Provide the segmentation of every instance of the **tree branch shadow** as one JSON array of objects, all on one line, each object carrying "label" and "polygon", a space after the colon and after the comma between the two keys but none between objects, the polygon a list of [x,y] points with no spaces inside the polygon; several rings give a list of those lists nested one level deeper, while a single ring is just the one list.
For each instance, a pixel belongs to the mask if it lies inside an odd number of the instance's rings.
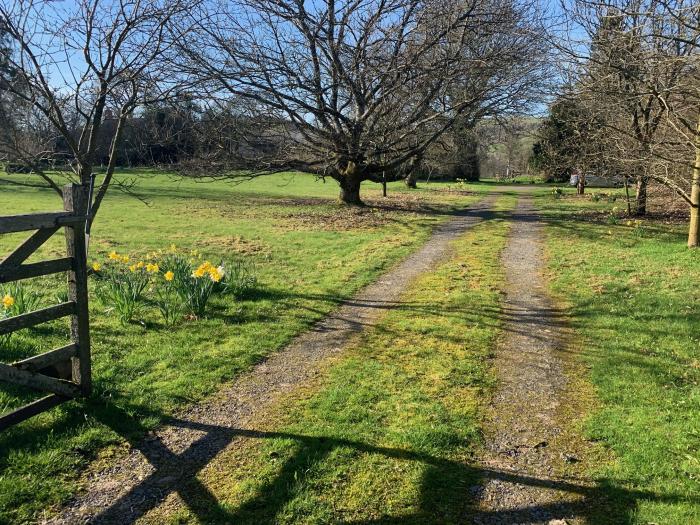
[{"label": "tree branch shadow", "polygon": [[[362,454],[375,454],[399,460],[421,462],[427,466],[421,482],[419,507],[413,514],[396,516],[385,515],[367,520],[344,519],[339,516],[336,523],[356,524],[429,523],[514,523],[526,520],[562,518],[562,504],[533,505],[500,511],[482,512],[478,510],[478,494],[473,491],[474,486],[493,479],[530,487],[539,487],[572,493],[578,496],[574,502],[566,505],[566,512],[581,517],[591,524],[622,524],[629,523],[639,500],[674,503],[687,500],[687,496],[676,494],[657,494],[650,491],[624,489],[604,481],[593,487],[573,480],[540,478],[480,467],[410,450],[378,446],[355,440],[305,435],[285,432],[267,432],[226,427],[172,418],[167,425],[198,431],[201,435],[179,454],[173,453],[160,439],[132,442],[154,468],[153,472],[92,519],[89,523],[102,524],[134,522],[162,503],[170,493],[177,493],[188,510],[202,523],[274,523],[277,515],[289,501],[293,500],[305,478],[298,474],[311,471],[313,466],[323,461],[340,446]],[[240,438],[253,439],[289,439],[297,443],[297,450],[285,463],[273,479],[263,484],[252,498],[235,508],[220,502],[212,491],[197,477],[198,473],[235,440]]]}]

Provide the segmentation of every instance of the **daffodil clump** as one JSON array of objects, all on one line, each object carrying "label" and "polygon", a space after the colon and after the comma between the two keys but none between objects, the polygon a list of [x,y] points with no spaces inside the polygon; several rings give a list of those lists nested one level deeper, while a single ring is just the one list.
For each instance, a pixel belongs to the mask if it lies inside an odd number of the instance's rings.
[{"label": "daffodil clump", "polygon": [[[215,293],[231,293],[238,294],[242,288],[252,286],[255,282],[250,273],[241,271],[242,263],[225,263],[215,264],[205,259],[198,250],[185,251],[172,244],[168,249],[151,252],[141,259],[112,251],[104,261],[96,261],[91,264],[93,273],[98,282],[98,291],[103,301],[118,313],[122,322],[130,322],[141,307],[149,305],[155,306],[167,324],[173,324],[184,317],[197,318],[204,316],[210,299]],[[229,273],[229,266],[234,271]]]},{"label": "daffodil clump", "polygon": [[[34,311],[39,308],[39,297],[23,286],[22,283],[17,282],[9,285],[4,288],[0,289],[0,319],[16,316]],[[10,338],[10,334],[6,334],[0,338],[3,343],[7,342]]]},{"label": "daffodil clump", "polygon": [[167,253],[163,254],[160,260],[163,267],[168,269],[164,277],[166,282],[165,291],[174,294],[177,298],[184,314],[196,318],[203,317],[206,313],[207,305],[213,294],[226,292],[227,274],[224,264],[215,265],[207,260],[203,260],[201,255],[196,249],[188,253],[178,251],[175,247],[171,246]]},{"label": "daffodil clump", "polygon": [[641,220],[637,219],[638,220],[627,220],[625,224],[629,227],[633,228],[634,234],[638,237],[643,237],[645,233],[645,229]]},{"label": "daffodil clump", "polygon": [[143,261],[132,262],[130,255],[122,255],[113,250],[109,255],[104,263],[97,261],[92,262],[91,266],[93,273],[97,280],[96,292],[101,301],[107,305],[109,310],[117,315],[120,321],[125,324],[131,321],[134,317],[145,304],[145,294],[150,282],[150,276],[152,272],[147,272],[146,265]]},{"label": "daffodil clump", "polygon": [[23,286],[21,282],[15,282],[0,290],[0,296],[1,300],[0,311],[4,317],[8,317],[20,315],[37,310],[39,306],[39,298],[37,294],[33,293]]}]

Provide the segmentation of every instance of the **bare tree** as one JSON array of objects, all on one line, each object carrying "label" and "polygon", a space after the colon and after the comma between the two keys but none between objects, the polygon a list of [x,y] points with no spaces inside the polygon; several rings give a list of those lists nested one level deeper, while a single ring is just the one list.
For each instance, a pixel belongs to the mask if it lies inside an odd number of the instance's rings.
[{"label": "bare tree", "polygon": [[14,100],[17,118],[13,131],[2,136],[0,146],[12,164],[25,165],[60,195],[61,187],[58,178],[63,176],[87,185],[93,182],[98,161],[97,146],[100,141],[108,141],[106,169],[95,191],[91,222],[113,180],[117,153],[126,122],[138,107],[170,96],[181,88],[161,66],[172,45],[168,38],[168,25],[194,4],[173,0],[79,0],[68,5],[47,0],[15,0],[0,4],[0,25],[4,28],[9,45],[4,58],[14,74],[0,77],[0,91]]},{"label": "bare tree", "polygon": [[541,15],[531,0],[325,0],[314,4],[292,0],[239,0],[206,5],[191,14],[199,26],[182,38],[181,68],[196,78],[204,77],[211,101],[247,100],[250,120],[256,133],[277,134],[279,143],[273,155],[249,155],[240,165],[250,170],[234,173],[235,166],[214,155],[201,165],[208,174],[234,178],[277,169],[298,169],[337,180],[342,202],[360,205],[360,185],[365,180],[380,182],[388,175],[397,177],[461,117],[474,120],[528,105],[541,77],[545,51],[542,40]]},{"label": "bare tree", "polygon": [[693,247],[698,244],[698,128],[700,105],[699,59],[700,29],[698,25],[700,5],[686,0],[574,0],[568,7],[569,17],[586,36],[587,42],[569,42],[565,49],[574,62],[576,95],[601,124],[597,140],[601,146],[596,153],[625,175],[634,177],[637,182],[636,212],[643,215],[646,211],[648,181],[653,180],[670,188],[689,204],[691,217],[688,244]]}]

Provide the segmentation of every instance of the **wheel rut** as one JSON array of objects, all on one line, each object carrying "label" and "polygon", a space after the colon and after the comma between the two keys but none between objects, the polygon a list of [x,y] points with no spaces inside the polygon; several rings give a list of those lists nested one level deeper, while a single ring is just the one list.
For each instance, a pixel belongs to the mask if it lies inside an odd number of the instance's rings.
[{"label": "wheel rut", "polygon": [[132,443],[128,453],[106,468],[89,471],[83,478],[85,489],[54,518],[48,519],[43,523],[132,523],[158,505],[181,485],[194,480],[196,474],[225,449],[254,436],[255,431],[246,427],[247,421],[291,390],[313,379],[319,372],[319,366],[323,360],[339,353],[362,331],[374,325],[385,311],[398,305],[402,294],[414,279],[429,270],[449,253],[451,242],[468,229],[489,216],[496,195],[489,195],[440,226],[423,246],[392,270],[388,272],[281,350],[271,356],[206,402],[191,406],[147,438]]},{"label": "wheel rut", "polygon": [[503,333],[495,354],[498,386],[487,413],[486,430],[486,450],[478,465],[485,472],[483,486],[473,488],[479,507],[470,521],[477,524],[540,524],[559,525],[585,523],[585,510],[592,487],[587,480],[562,475],[572,464],[583,461],[579,436],[572,438],[571,429],[577,417],[566,404],[572,395],[566,350],[567,329],[560,313],[547,293],[546,281],[541,272],[543,257],[542,226],[537,217],[531,197],[522,195],[512,216],[513,222],[510,240],[502,255],[502,262],[506,277],[506,292],[503,308]]}]

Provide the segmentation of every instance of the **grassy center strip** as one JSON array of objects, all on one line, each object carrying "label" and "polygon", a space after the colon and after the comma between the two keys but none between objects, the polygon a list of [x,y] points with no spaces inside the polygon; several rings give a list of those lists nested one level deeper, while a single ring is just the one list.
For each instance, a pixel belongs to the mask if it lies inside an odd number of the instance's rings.
[{"label": "grassy center strip", "polygon": [[[146,521],[163,522],[166,514],[174,522],[244,523],[417,522],[450,522],[462,516],[469,502],[468,489],[479,482],[478,471],[469,466],[469,459],[480,442],[481,403],[488,398],[494,381],[488,360],[499,330],[498,312],[504,279],[499,260],[510,227],[502,213],[514,207],[514,197],[498,199],[493,215],[455,242],[453,256],[413,284],[397,306],[376,327],[363,334],[343,355],[328,363],[316,384],[292,393],[270,413],[260,415],[254,425],[260,437],[236,442],[166,503],[146,517]],[[179,498],[178,510],[173,511],[174,498]]]}]

